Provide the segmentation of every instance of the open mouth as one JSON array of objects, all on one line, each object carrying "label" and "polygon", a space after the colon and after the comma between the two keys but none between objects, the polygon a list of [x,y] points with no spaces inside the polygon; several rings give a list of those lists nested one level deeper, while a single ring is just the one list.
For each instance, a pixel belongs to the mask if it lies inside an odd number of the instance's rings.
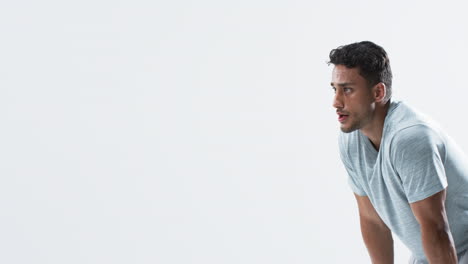
[{"label": "open mouth", "polygon": [[342,122],[346,120],[348,116],[349,115],[339,115],[338,120],[340,122]]}]

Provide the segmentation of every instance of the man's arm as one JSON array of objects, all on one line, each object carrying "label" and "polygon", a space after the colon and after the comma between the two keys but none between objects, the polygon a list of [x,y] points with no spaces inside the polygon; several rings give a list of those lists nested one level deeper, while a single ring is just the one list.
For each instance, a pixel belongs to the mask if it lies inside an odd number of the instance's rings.
[{"label": "man's arm", "polygon": [[450,230],[445,209],[445,203],[446,193],[445,189],[440,192],[420,201],[415,202],[410,204],[412,210],[416,218],[420,225],[423,247],[427,258],[430,264],[454,264],[458,263],[456,251]]},{"label": "man's arm", "polygon": [[361,230],[362,236],[373,264],[393,264],[394,260],[393,243],[392,235],[390,230],[382,220],[374,208],[367,196],[360,196],[355,194],[356,199],[358,204]]}]

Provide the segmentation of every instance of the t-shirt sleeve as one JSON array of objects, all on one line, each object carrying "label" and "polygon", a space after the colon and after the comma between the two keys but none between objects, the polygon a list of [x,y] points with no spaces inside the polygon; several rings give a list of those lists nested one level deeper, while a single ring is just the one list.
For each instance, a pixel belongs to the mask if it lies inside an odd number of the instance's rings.
[{"label": "t-shirt sleeve", "polygon": [[339,141],[340,157],[343,164],[348,174],[348,184],[354,193],[360,196],[367,196],[366,192],[365,192],[360,183],[358,176],[355,172],[350,164],[351,162],[349,158],[346,144],[344,144],[342,136],[340,136]]},{"label": "t-shirt sleeve", "polygon": [[446,188],[447,182],[444,165],[446,155],[444,142],[438,133],[428,126],[422,125],[416,125],[403,129],[396,134],[392,143],[393,163],[400,178],[409,203],[411,203],[422,200]]},{"label": "t-shirt sleeve", "polygon": [[347,168],[348,174],[348,184],[354,193],[360,196],[367,196],[366,192],[363,189],[359,182],[357,181],[355,176],[352,176],[352,172],[350,172]]}]

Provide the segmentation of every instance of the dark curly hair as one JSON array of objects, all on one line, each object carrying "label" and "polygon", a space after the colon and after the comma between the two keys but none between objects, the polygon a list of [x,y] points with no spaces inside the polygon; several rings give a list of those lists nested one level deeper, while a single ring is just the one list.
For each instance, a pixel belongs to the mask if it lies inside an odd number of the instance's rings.
[{"label": "dark curly hair", "polygon": [[345,45],[344,45],[332,50],[329,55],[330,60],[327,64],[343,65],[349,68],[358,67],[361,76],[367,80],[370,86],[372,86],[382,81],[386,86],[386,95],[383,101],[387,102],[391,98],[392,92],[392,73],[388,56],[384,49],[380,46],[370,41],[363,41]]}]

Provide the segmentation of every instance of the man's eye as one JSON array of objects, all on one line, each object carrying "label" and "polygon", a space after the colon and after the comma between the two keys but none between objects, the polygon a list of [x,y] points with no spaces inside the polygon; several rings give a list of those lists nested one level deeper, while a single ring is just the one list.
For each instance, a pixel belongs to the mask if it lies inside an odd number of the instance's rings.
[{"label": "man's eye", "polygon": [[344,90],[343,88],[344,92],[350,92],[351,90],[351,88],[344,88]]}]

